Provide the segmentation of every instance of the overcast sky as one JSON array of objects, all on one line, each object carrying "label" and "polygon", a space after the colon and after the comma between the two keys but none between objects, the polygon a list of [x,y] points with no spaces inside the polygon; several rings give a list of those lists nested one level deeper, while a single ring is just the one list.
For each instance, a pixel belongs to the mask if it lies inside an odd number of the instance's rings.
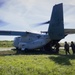
[{"label": "overcast sky", "polygon": [[[75,0],[0,0],[0,30],[8,30],[12,31],[10,30],[17,31],[32,31],[36,32],[45,31],[43,30],[47,31],[48,30],[48,26],[50,25],[38,26],[37,27],[33,25],[50,20],[52,9],[52,8],[55,4],[62,3],[63,3],[64,13],[64,27],[67,28],[75,28]],[[75,34],[73,35],[69,35],[62,40],[61,42],[66,41],[75,41]],[[4,36],[0,36],[0,40],[11,40],[15,38],[13,36],[9,37]]]}]

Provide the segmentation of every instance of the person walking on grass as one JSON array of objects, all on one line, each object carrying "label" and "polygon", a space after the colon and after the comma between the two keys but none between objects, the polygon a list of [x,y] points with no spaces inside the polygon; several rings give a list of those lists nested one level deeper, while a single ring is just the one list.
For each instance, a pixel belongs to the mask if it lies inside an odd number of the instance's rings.
[{"label": "person walking on grass", "polygon": [[71,41],[71,48],[74,55],[75,53],[75,45],[73,41]]},{"label": "person walking on grass", "polygon": [[70,55],[69,49],[69,45],[66,41],[64,47],[66,54],[66,56],[69,52]]},{"label": "person walking on grass", "polygon": [[56,54],[59,54],[59,50],[60,44],[57,42],[55,46]]}]

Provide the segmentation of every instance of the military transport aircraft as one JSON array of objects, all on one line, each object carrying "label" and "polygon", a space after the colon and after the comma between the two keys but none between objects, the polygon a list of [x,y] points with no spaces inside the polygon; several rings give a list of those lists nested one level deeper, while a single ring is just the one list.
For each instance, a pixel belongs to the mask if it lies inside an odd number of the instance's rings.
[{"label": "military transport aircraft", "polygon": [[51,20],[40,24],[49,24],[49,26],[48,31],[44,32],[46,31],[42,32],[46,34],[41,34],[29,32],[23,32],[19,31],[21,32],[17,31],[0,31],[0,35],[10,35],[8,36],[12,35],[15,36],[19,36],[21,37],[16,37],[14,40],[14,46],[19,49],[24,50],[39,49],[43,48],[45,50],[49,49],[50,50],[53,45],[54,45],[62,39],[69,34],[71,34],[75,33],[75,29],[64,29],[63,13],[63,12],[63,3],[59,3],[61,4],[54,5],[52,12],[51,19]]}]

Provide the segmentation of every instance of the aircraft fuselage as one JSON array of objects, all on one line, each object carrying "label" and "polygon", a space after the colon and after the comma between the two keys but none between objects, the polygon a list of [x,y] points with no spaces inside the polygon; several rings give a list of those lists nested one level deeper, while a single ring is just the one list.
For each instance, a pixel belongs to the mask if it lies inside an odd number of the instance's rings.
[{"label": "aircraft fuselage", "polygon": [[18,48],[22,50],[29,49],[34,49],[39,48],[47,44],[50,40],[50,39],[49,35],[45,34],[37,34],[33,33],[35,34],[30,33],[28,34],[27,35],[27,36],[16,37],[14,41],[14,45],[17,49]]}]

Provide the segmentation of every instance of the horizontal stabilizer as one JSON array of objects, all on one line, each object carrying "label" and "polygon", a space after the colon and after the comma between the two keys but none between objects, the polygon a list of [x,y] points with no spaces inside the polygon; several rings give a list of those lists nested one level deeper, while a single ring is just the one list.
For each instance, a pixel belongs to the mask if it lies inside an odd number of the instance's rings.
[{"label": "horizontal stabilizer", "polygon": [[64,30],[65,34],[66,35],[71,34],[75,34],[75,29],[66,29]]}]

